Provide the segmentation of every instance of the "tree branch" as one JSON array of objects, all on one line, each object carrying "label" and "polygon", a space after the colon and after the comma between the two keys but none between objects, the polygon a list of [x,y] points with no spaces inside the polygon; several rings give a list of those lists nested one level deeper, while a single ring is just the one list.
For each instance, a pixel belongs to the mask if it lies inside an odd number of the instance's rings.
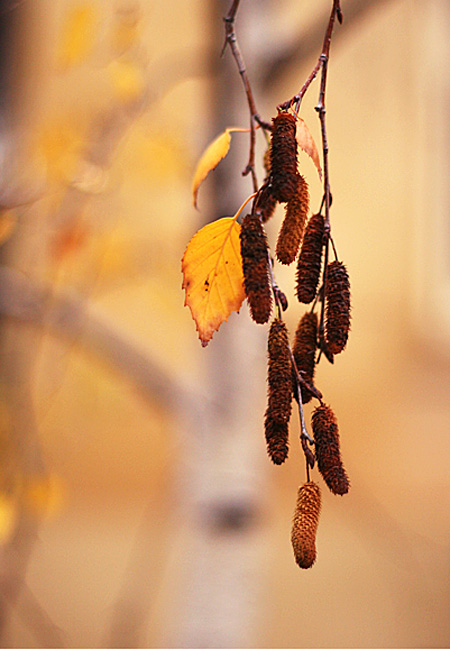
[{"label": "tree branch", "polygon": [[239,6],[240,0],[234,0],[228,13],[223,19],[225,26],[225,42],[224,49],[228,44],[235,60],[244,86],[250,113],[250,145],[249,160],[247,166],[243,172],[243,175],[251,174],[254,192],[258,192],[258,183],[255,168],[255,155],[256,133],[255,123],[266,129],[271,129],[270,125],[262,121],[257,111],[253,94],[248,77],[244,61],[238,44],[234,26],[236,14]]},{"label": "tree branch", "polygon": [[186,405],[190,400],[208,402],[208,397],[192,390],[187,382],[177,381],[145,350],[141,348],[137,342],[130,339],[128,334],[115,325],[97,309],[82,298],[74,294],[57,295],[48,288],[35,284],[25,276],[9,268],[0,267],[0,313],[8,317],[40,326],[48,327],[57,334],[77,340],[87,350],[106,360],[131,381],[146,398],[171,407],[182,404]]}]

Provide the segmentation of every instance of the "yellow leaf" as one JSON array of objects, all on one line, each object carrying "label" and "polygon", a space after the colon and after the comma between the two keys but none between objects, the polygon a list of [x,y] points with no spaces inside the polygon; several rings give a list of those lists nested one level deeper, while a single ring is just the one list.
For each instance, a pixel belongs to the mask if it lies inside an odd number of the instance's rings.
[{"label": "yellow leaf", "polygon": [[188,244],[182,261],[183,281],[183,288],[186,292],[185,303],[190,309],[197,328],[202,345],[206,346],[223,321],[227,320],[232,311],[239,311],[245,295],[240,246],[240,226],[233,217],[224,217],[207,225],[197,232]]},{"label": "yellow leaf", "polygon": [[300,147],[312,160],[318,172],[320,180],[322,178],[322,172],[319,155],[315,142],[306,124],[302,118],[298,118],[297,125],[297,140]]},{"label": "yellow leaf", "polygon": [[217,137],[207,148],[202,155],[197,165],[194,175],[192,187],[194,207],[197,207],[197,197],[199,188],[201,184],[206,178],[210,171],[214,170],[219,163],[228,153],[230,146],[232,132],[247,132],[249,129],[235,128],[227,128],[224,132]]},{"label": "yellow leaf", "polygon": [[80,3],[72,8],[67,15],[62,30],[61,41],[59,45],[58,56],[58,62],[62,69],[81,63],[89,54],[93,46],[95,35],[95,29],[96,17],[94,9],[90,3]]}]

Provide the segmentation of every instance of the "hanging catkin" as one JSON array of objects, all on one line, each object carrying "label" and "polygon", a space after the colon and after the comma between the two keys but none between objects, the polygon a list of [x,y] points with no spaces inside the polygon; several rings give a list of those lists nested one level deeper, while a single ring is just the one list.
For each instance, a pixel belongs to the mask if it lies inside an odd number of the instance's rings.
[{"label": "hanging catkin", "polygon": [[263,187],[259,193],[256,204],[255,211],[258,211],[260,215],[262,223],[266,223],[274,213],[277,203],[277,201],[273,195],[271,188],[269,184],[268,184]]},{"label": "hanging catkin", "polygon": [[[297,369],[309,384],[313,385],[313,381],[315,368],[315,357],[317,341],[318,321],[316,312],[308,312],[303,315],[298,325],[295,333],[294,342],[292,350]],[[302,403],[306,404],[312,399],[312,393],[301,384],[301,391]]]},{"label": "hanging catkin", "polygon": [[316,214],[311,217],[306,227],[300,254],[298,259],[296,277],[296,294],[299,302],[307,304],[313,301],[316,295],[319,280],[323,247],[324,231],[324,217],[320,214]]},{"label": "hanging catkin", "polygon": [[287,202],[291,200],[295,193],[297,184],[297,152],[296,129],[296,121],[294,116],[288,112],[282,111],[273,120],[273,124],[270,154],[270,166],[272,182],[272,193],[279,202]]},{"label": "hanging catkin", "polygon": [[268,453],[275,464],[280,464],[286,459],[288,451],[288,425],[291,413],[292,391],[292,366],[289,351],[289,344],[288,335],[285,323],[279,319],[274,319],[270,327],[268,339],[268,404],[265,416],[265,433]]},{"label": "hanging catkin", "polygon": [[326,275],[325,330],[325,338],[329,351],[333,354],[337,354],[343,351],[347,343],[350,326],[350,286],[348,273],[343,263],[338,261],[334,261],[327,266]]},{"label": "hanging catkin", "polygon": [[316,537],[319,519],[321,504],[321,495],[319,486],[313,482],[308,482],[299,487],[293,521],[291,536],[292,545],[296,562],[300,568],[306,569],[311,567],[314,563],[316,558]]},{"label": "hanging catkin", "polygon": [[334,412],[329,406],[323,404],[316,408],[312,416],[312,424],[315,446],[315,453],[319,470],[331,492],[337,495],[343,495],[348,492],[350,485],[348,477],[342,463],[340,449],[338,425]]},{"label": "hanging catkin", "polygon": [[297,178],[297,186],[295,194],[287,204],[285,217],[277,239],[276,253],[278,260],[283,264],[287,265],[293,262],[297,254],[303,235],[309,207],[309,192],[308,185],[305,179],[299,174]]},{"label": "hanging catkin", "polygon": [[260,324],[267,322],[270,316],[272,305],[272,295],[269,281],[268,250],[266,237],[260,220],[255,214],[249,213],[243,220],[240,234],[241,252],[243,264],[244,286],[252,318],[256,322]]},{"label": "hanging catkin", "polygon": [[267,451],[270,458],[275,465],[280,465],[285,461],[288,455],[288,423],[274,420],[268,408],[265,415],[265,420],[264,424],[265,428],[265,435],[267,447]]}]

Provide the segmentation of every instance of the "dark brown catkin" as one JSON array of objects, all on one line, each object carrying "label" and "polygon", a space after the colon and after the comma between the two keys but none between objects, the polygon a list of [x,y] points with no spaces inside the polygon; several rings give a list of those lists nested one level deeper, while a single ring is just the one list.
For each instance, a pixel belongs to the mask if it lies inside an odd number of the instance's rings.
[{"label": "dark brown catkin", "polygon": [[298,259],[296,275],[296,294],[299,302],[307,304],[313,301],[316,295],[320,275],[322,255],[324,239],[324,217],[320,214],[316,214],[311,217],[306,227],[300,254]]},{"label": "dark brown catkin", "polygon": [[338,261],[334,261],[327,266],[326,277],[325,330],[325,337],[328,349],[333,354],[337,354],[343,351],[347,344],[350,326],[350,286],[348,273],[343,263]]},{"label": "dark brown catkin", "polygon": [[296,256],[304,233],[305,225],[309,208],[309,191],[307,181],[298,173],[297,182],[297,188],[295,193],[291,200],[287,203],[285,217],[277,239],[276,253],[278,260],[283,264],[287,265],[292,263]]},{"label": "dark brown catkin", "polygon": [[339,434],[337,421],[334,413],[329,406],[323,404],[316,408],[312,416],[312,424],[315,446],[315,455],[317,460],[318,468],[331,492],[337,495],[343,495],[348,492],[350,485],[348,477],[342,463],[340,451]]},{"label": "dark brown catkin", "polygon": [[275,465],[280,465],[285,461],[288,455],[288,422],[280,422],[273,419],[268,409],[265,415],[265,435],[267,446],[267,451],[270,458]]},{"label": "dark brown catkin", "polygon": [[316,559],[316,537],[319,519],[321,504],[321,495],[319,486],[313,482],[308,482],[299,487],[293,521],[291,535],[291,540],[296,562],[300,568],[306,569],[312,567]]},{"label": "dark brown catkin", "polygon": [[269,146],[266,150],[263,156],[263,164],[267,177],[270,175],[271,169],[271,147],[269,144]]},{"label": "dark brown catkin", "polygon": [[252,318],[256,322],[260,324],[266,323],[269,319],[272,306],[272,295],[269,280],[268,253],[267,242],[263,227],[257,215],[250,213],[245,216],[243,220],[240,234],[241,252],[243,263],[244,285]]},{"label": "dark brown catkin", "polygon": [[[313,381],[315,368],[315,357],[317,342],[318,320],[316,313],[311,312],[304,314],[299,323],[295,333],[294,342],[292,350],[295,362],[298,370],[302,376],[309,384],[313,385]],[[301,385],[301,391],[302,403],[305,404],[311,400],[313,394]]]},{"label": "dark brown catkin", "polygon": [[296,120],[294,116],[288,112],[282,111],[273,120],[273,126],[271,144],[270,164],[273,196],[280,202],[287,202],[291,200],[295,193],[297,184],[297,151],[296,128]]},{"label": "dark brown catkin", "polygon": [[258,196],[255,210],[259,211],[262,223],[266,223],[274,213],[277,203],[277,201],[273,195],[271,189],[271,188],[268,184],[262,188]]},{"label": "dark brown catkin", "polygon": [[279,319],[274,319],[270,327],[268,338],[268,404],[265,415],[265,433],[268,453],[275,464],[280,464],[286,459],[288,451],[288,425],[291,413],[292,391],[292,367],[289,349],[289,342],[287,329],[285,323]]}]

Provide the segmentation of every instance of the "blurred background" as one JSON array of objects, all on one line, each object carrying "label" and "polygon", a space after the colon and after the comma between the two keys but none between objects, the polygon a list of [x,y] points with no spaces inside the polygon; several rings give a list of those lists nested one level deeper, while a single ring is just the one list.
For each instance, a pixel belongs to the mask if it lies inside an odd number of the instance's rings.
[{"label": "blurred background", "polygon": [[[332,366],[323,359],[316,373],[317,384],[339,419],[343,458],[353,487],[343,499],[324,491],[316,565],[306,572],[296,566],[289,541],[297,488],[306,479],[296,414],[291,417],[291,452],[284,466],[273,467],[265,454],[263,419],[266,402],[266,327],[252,323],[246,305],[220,328],[207,348],[202,349],[181,288],[181,259],[188,241],[202,225],[236,210],[251,192],[250,178],[241,176],[248,159],[248,133],[233,133],[231,153],[199,189],[199,212],[192,206],[191,185],[195,165],[207,144],[227,126],[247,127],[249,118],[241,80],[228,50],[222,58],[223,20],[230,1],[42,0],[38,2],[3,0],[0,4],[0,256],[0,468],[0,631],[2,647],[447,647],[450,642],[450,496],[450,248],[449,207],[450,7],[447,0],[342,0],[344,24],[335,28],[329,68],[327,103],[333,238],[352,282],[352,330],[347,348]],[[327,0],[242,0],[235,25],[260,115],[269,122],[279,104],[297,93],[319,57],[331,6]],[[292,334],[305,309],[294,298],[294,269],[276,266],[277,280],[291,302],[285,319]],[[304,100],[301,114],[319,144],[319,124],[315,110],[319,87],[315,81]],[[322,186],[312,161],[302,153],[300,164],[310,186],[312,211],[319,209]],[[263,179],[264,138],[257,133],[258,180]],[[283,209],[268,224],[269,241],[274,247]],[[308,424],[313,405],[305,407]]]}]

